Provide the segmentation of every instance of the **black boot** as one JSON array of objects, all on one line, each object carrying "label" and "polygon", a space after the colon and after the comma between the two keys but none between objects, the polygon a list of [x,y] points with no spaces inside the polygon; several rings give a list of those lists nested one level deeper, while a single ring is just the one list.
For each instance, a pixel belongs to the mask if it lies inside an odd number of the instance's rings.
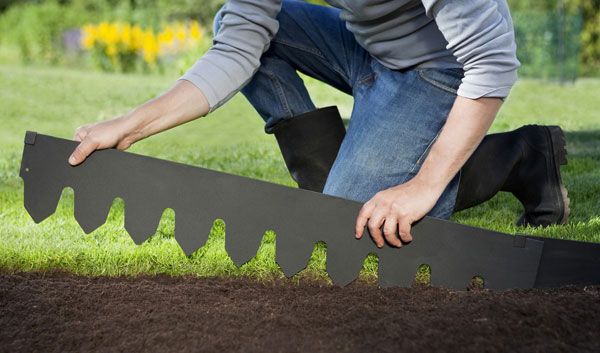
[{"label": "black boot", "polygon": [[546,126],[528,125],[511,132],[487,135],[480,145],[461,170],[461,179],[455,209],[457,211],[472,207],[490,199],[499,191],[511,192],[524,205],[524,212],[517,222],[518,226],[544,226],[566,223],[570,210],[566,189],[561,182],[560,165],[567,164],[564,133],[558,126]]},{"label": "black boot", "polygon": [[274,127],[273,132],[276,138],[287,167],[292,177],[301,189],[322,192],[330,170],[334,162],[345,134],[345,128],[337,107],[331,106],[303,114],[281,122]]}]

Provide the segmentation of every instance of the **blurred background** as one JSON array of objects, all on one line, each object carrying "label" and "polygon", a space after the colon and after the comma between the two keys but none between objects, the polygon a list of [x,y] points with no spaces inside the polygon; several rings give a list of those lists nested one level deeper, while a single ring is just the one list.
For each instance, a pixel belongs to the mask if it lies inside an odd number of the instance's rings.
[{"label": "blurred background", "polygon": [[[103,71],[161,73],[171,70],[179,72],[184,70],[207,49],[210,43],[212,17],[225,0],[0,0],[0,43],[1,63],[15,63],[64,65],[98,69]],[[535,77],[569,82],[579,77],[600,76],[600,0],[508,0],[514,20],[519,51],[519,58],[524,65],[520,72],[522,77]]]}]

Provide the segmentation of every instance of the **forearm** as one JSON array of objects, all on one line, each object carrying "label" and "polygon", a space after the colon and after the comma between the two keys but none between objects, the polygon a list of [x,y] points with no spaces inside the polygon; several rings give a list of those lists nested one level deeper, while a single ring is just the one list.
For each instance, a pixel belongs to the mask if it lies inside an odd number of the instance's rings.
[{"label": "forearm", "polygon": [[207,114],[209,110],[209,106],[204,94],[191,83],[186,81],[178,81],[176,85],[164,94],[136,108],[123,116],[98,123],[82,126],[76,130],[74,140],[80,142],[69,158],[69,164],[76,165],[81,163],[95,150],[107,148],[127,149],[134,143],[149,136],[184,123]]},{"label": "forearm", "polygon": [[202,92],[191,83],[184,80],[180,80],[169,90],[160,96],[149,101],[134,109],[121,118],[127,126],[126,130],[128,133],[124,138],[133,143],[150,136],[190,121],[207,114],[209,110],[209,106],[206,98]]},{"label": "forearm", "polygon": [[425,185],[440,195],[448,184],[472,154],[486,134],[502,104],[501,98],[482,98],[475,100],[458,96],[445,124],[437,140],[433,145],[419,172],[414,180]]},{"label": "forearm", "polygon": [[430,212],[448,184],[467,160],[483,138],[494,119],[501,105],[502,100],[495,98],[482,98],[474,100],[458,96],[456,100],[445,125],[416,176],[408,182],[379,192],[362,207],[357,218],[355,226],[356,238],[362,237],[365,226],[368,226],[370,234],[378,247],[383,247],[385,238],[391,245],[398,247],[402,246],[402,242],[412,242],[411,225]]}]

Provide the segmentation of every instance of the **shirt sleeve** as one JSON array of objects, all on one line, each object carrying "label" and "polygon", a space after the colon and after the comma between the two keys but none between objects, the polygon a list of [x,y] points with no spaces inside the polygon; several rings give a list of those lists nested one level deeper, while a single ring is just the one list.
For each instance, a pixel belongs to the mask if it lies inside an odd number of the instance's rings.
[{"label": "shirt sleeve", "polygon": [[220,28],[213,40],[213,46],[180,78],[194,84],[207,98],[211,112],[227,101],[249,81],[259,68],[261,55],[267,50],[272,39],[278,31],[279,25],[276,18],[281,8],[281,0],[231,0],[224,5],[221,11]]},{"label": "shirt sleeve", "polygon": [[464,67],[465,75],[457,93],[460,96],[475,99],[483,97],[493,97],[506,98],[517,79],[517,69],[521,66],[516,56],[516,45],[512,20],[505,0],[422,0],[425,7],[427,16],[434,18],[439,29],[448,43],[447,47]]}]

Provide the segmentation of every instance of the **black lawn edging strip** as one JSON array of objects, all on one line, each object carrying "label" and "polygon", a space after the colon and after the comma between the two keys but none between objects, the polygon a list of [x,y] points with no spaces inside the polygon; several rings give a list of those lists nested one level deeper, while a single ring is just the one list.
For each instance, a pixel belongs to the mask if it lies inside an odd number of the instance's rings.
[{"label": "black lawn edging strip", "polygon": [[327,272],[335,284],[345,286],[356,279],[366,256],[372,253],[379,257],[379,282],[382,287],[411,286],[416,268],[425,263],[432,268],[431,285],[464,290],[475,276],[483,276],[486,288],[499,289],[600,284],[600,244],[506,234],[427,217],[415,224],[413,230],[415,241],[399,249],[388,247],[378,249],[367,236],[358,241],[354,237],[354,222],[362,203],[206,169],[110,149],[96,151],[81,165],[73,167],[66,161],[78,143],[32,132],[26,132],[20,175],[24,181],[24,201],[26,209],[35,222],[41,222],[55,212],[62,190],[70,186],[75,192],[74,216],[84,232],[90,233],[104,223],[114,198],[121,197],[125,203],[125,228],[136,243],[140,244],[154,234],[165,208],[172,208],[176,214],[175,239],[188,256],[205,244],[214,220],[220,218],[226,221],[226,250],[238,267],[256,255],[265,230],[271,229],[276,232],[276,260],[286,276],[290,277],[304,269],[317,242],[324,242],[327,247]]}]

